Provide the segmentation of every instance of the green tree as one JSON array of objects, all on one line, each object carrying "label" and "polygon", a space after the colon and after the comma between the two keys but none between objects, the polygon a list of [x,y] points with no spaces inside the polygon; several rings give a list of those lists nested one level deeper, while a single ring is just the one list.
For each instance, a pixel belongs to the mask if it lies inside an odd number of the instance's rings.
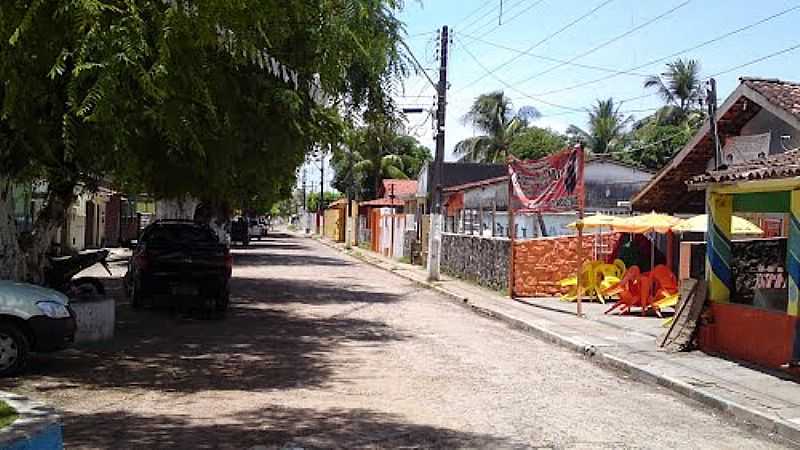
[{"label": "green tree", "polygon": [[539,112],[534,107],[525,107],[516,112],[511,101],[501,90],[480,95],[474,102],[470,110],[462,119],[465,124],[471,125],[482,134],[459,142],[454,146],[454,153],[460,156],[462,161],[485,162],[491,163],[503,161],[509,156],[511,143],[528,127],[528,122],[540,116]]},{"label": "green tree", "polygon": [[598,100],[589,112],[589,129],[585,130],[575,125],[571,125],[567,130],[567,135],[572,142],[579,142],[595,153],[602,154],[616,152],[624,148],[626,141],[628,125],[632,122],[632,118],[620,112],[620,106],[615,104],[613,97],[605,100]]},{"label": "green tree", "polygon": [[[317,145],[336,145],[346,122],[356,119],[353,112],[343,118],[338,111],[358,111],[374,117],[397,114],[388,93],[397,78],[406,73],[405,60],[398,47],[402,26],[394,16],[403,4],[396,0],[321,2],[263,0],[185,2],[81,0],[19,0],[0,4],[0,209],[0,278],[41,280],[46,251],[80,189],[94,190],[101,180],[112,179],[117,187],[160,197],[191,195],[222,211],[235,207],[267,209],[274,201],[290,194],[296,167],[302,163],[305,153]],[[20,235],[10,214],[13,184],[46,181],[46,200],[30,234]],[[279,77],[270,72],[279,60]]]},{"label": "green tree", "polygon": [[629,147],[621,158],[627,161],[632,162],[653,170],[660,170],[666,163],[670,161],[679,150],[684,147],[691,137],[699,130],[704,120],[704,115],[698,111],[693,111],[684,120],[676,124],[662,123],[655,114],[639,122],[629,136]]},{"label": "green tree", "polygon": [[353,198],[374,198],[378,191],[381,181],[386,178],[399,179],[415,179],[424,163],[433,159],[430,150],[421,144],[413,136],[398,135],[389,127],[383,128],[372,125],[355,129],[349,134],[344,143],[334,150],[332,161],[335,173],[333,185],[336,189],[349,195]]},{"label": "green tree", "polygon": [[657,113],[655,118],[662,124],[677,124],[687,118],[691,112],[699,107],[702,102],[702,87],[699,62],[691,59],[686,60],[680,58],[666,65],[666,71],[659,76],[649,76],[644,83],[644,88],[654,89],[667,105]]},{"label": "green tree", "polygon": [[[319,205],[319,192],[313,192],[308,194],[307,198],[308,210],[310,212],[314,212],[318,211]],[[338,192],[328,191],[324,191],[324,198],[323,207],[326,207],[337,200],[342,199],[342,194]]]},{"label": "green tree", "polygon": [[532,127],[528,127],[517,135],[511,142],[509,150],[511,154],[521,159],[525,159],[536,160],[564,149],[567,144],[567,140],[565,136],[549,128]]}]

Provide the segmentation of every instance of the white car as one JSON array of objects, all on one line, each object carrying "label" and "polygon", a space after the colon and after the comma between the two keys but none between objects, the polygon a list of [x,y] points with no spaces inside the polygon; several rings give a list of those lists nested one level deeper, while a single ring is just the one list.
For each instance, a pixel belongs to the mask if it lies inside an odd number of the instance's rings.
[{"label": "white car", "polygon": [[260,219],[248,219],[248,234],[251,239],[259,240],[266,235],[266,228]]},{"label": "white car", "polygon": [[30,284],[0,279],[0,377],[17,373],[25,367],[30,352],[50,352],[68,347],[74,340],[76,325],[74,314],[70,307],[68,298],[58,291]]}]

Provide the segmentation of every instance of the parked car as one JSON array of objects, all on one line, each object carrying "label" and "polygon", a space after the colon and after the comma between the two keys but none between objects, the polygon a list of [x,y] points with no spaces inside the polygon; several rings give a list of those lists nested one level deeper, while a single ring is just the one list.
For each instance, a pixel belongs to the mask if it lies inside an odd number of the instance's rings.
[{"label": "parked car", "polygon": [[242,218],[238,218],[231,222],[230,230],[231,242],[240,242],[242,245],[247,246],[250,240],[248,223]]},{"label": "parked car", "polygon": [[4,280],[0,280],[0,376],[8,376],[19,372],[25,367],[30,352],[47,352],[59,350],[68,347],[74,340],[76,329],[76,322],[67,297],[58,291],[30,284]]},{"label": "parked car", "polygon": [[259,240],[266,235],[266,229],[264,225],[260,219],[255,218],[247,219],[248,223],[248,235],[250,239],[254,239]]},{"label": "parked car", "polygon": [[134,308],[140,308],[147,299],[151,304],[179,302],[180,306],[224,313],[229,303],[229,282],[232,270],[232,257],[226,245],[220,242],[216,234],[208,225],[183,220],[155,221],[146,228],[138,241],[133,243],[133,251],[124,280],[127,293]]}]

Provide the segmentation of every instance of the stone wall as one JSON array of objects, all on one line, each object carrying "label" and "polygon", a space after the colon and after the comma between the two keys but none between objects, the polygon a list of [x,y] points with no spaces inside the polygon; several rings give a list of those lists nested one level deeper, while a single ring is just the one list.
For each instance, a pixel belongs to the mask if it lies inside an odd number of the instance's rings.
[{"label": "stone wall", "polygon": [[[514,292],[516,296],[527,297],[557,296],[563,294],[564,290],[560,285],[560,280],[574,275],[577,271],[577,236],[564,236],[551,238],[540,238],[515,242],[515,269]],[[583,237],[583,254],[586,261],[591,257],[594,241],[594,236],[590,234]],[[621,238],[621,234],[615,233],[606,237],[612,249],[616,247]]]},{"label": "stone wall", "polygon": [[441,272],[459,278],[472,281],[482,286],[497,290],[506,290],[508,285],[508,273],[510,246],[510,241],[505,238],[486,238],[474,236],[445,233],[442,236],[442,248],[440,266]]}]

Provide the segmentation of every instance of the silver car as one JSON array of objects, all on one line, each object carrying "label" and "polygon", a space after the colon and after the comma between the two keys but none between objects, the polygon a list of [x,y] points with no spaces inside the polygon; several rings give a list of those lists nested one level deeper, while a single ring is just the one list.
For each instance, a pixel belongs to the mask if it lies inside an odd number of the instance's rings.
[{"label": "silver car", "polygon": [[4,280],[0,280],[0,377],[17,373],[25,367],[30,351],[47,352],[63,349],[73,342],[76,329],[76,322],[67,297],[58,291],[30,284]]}]

